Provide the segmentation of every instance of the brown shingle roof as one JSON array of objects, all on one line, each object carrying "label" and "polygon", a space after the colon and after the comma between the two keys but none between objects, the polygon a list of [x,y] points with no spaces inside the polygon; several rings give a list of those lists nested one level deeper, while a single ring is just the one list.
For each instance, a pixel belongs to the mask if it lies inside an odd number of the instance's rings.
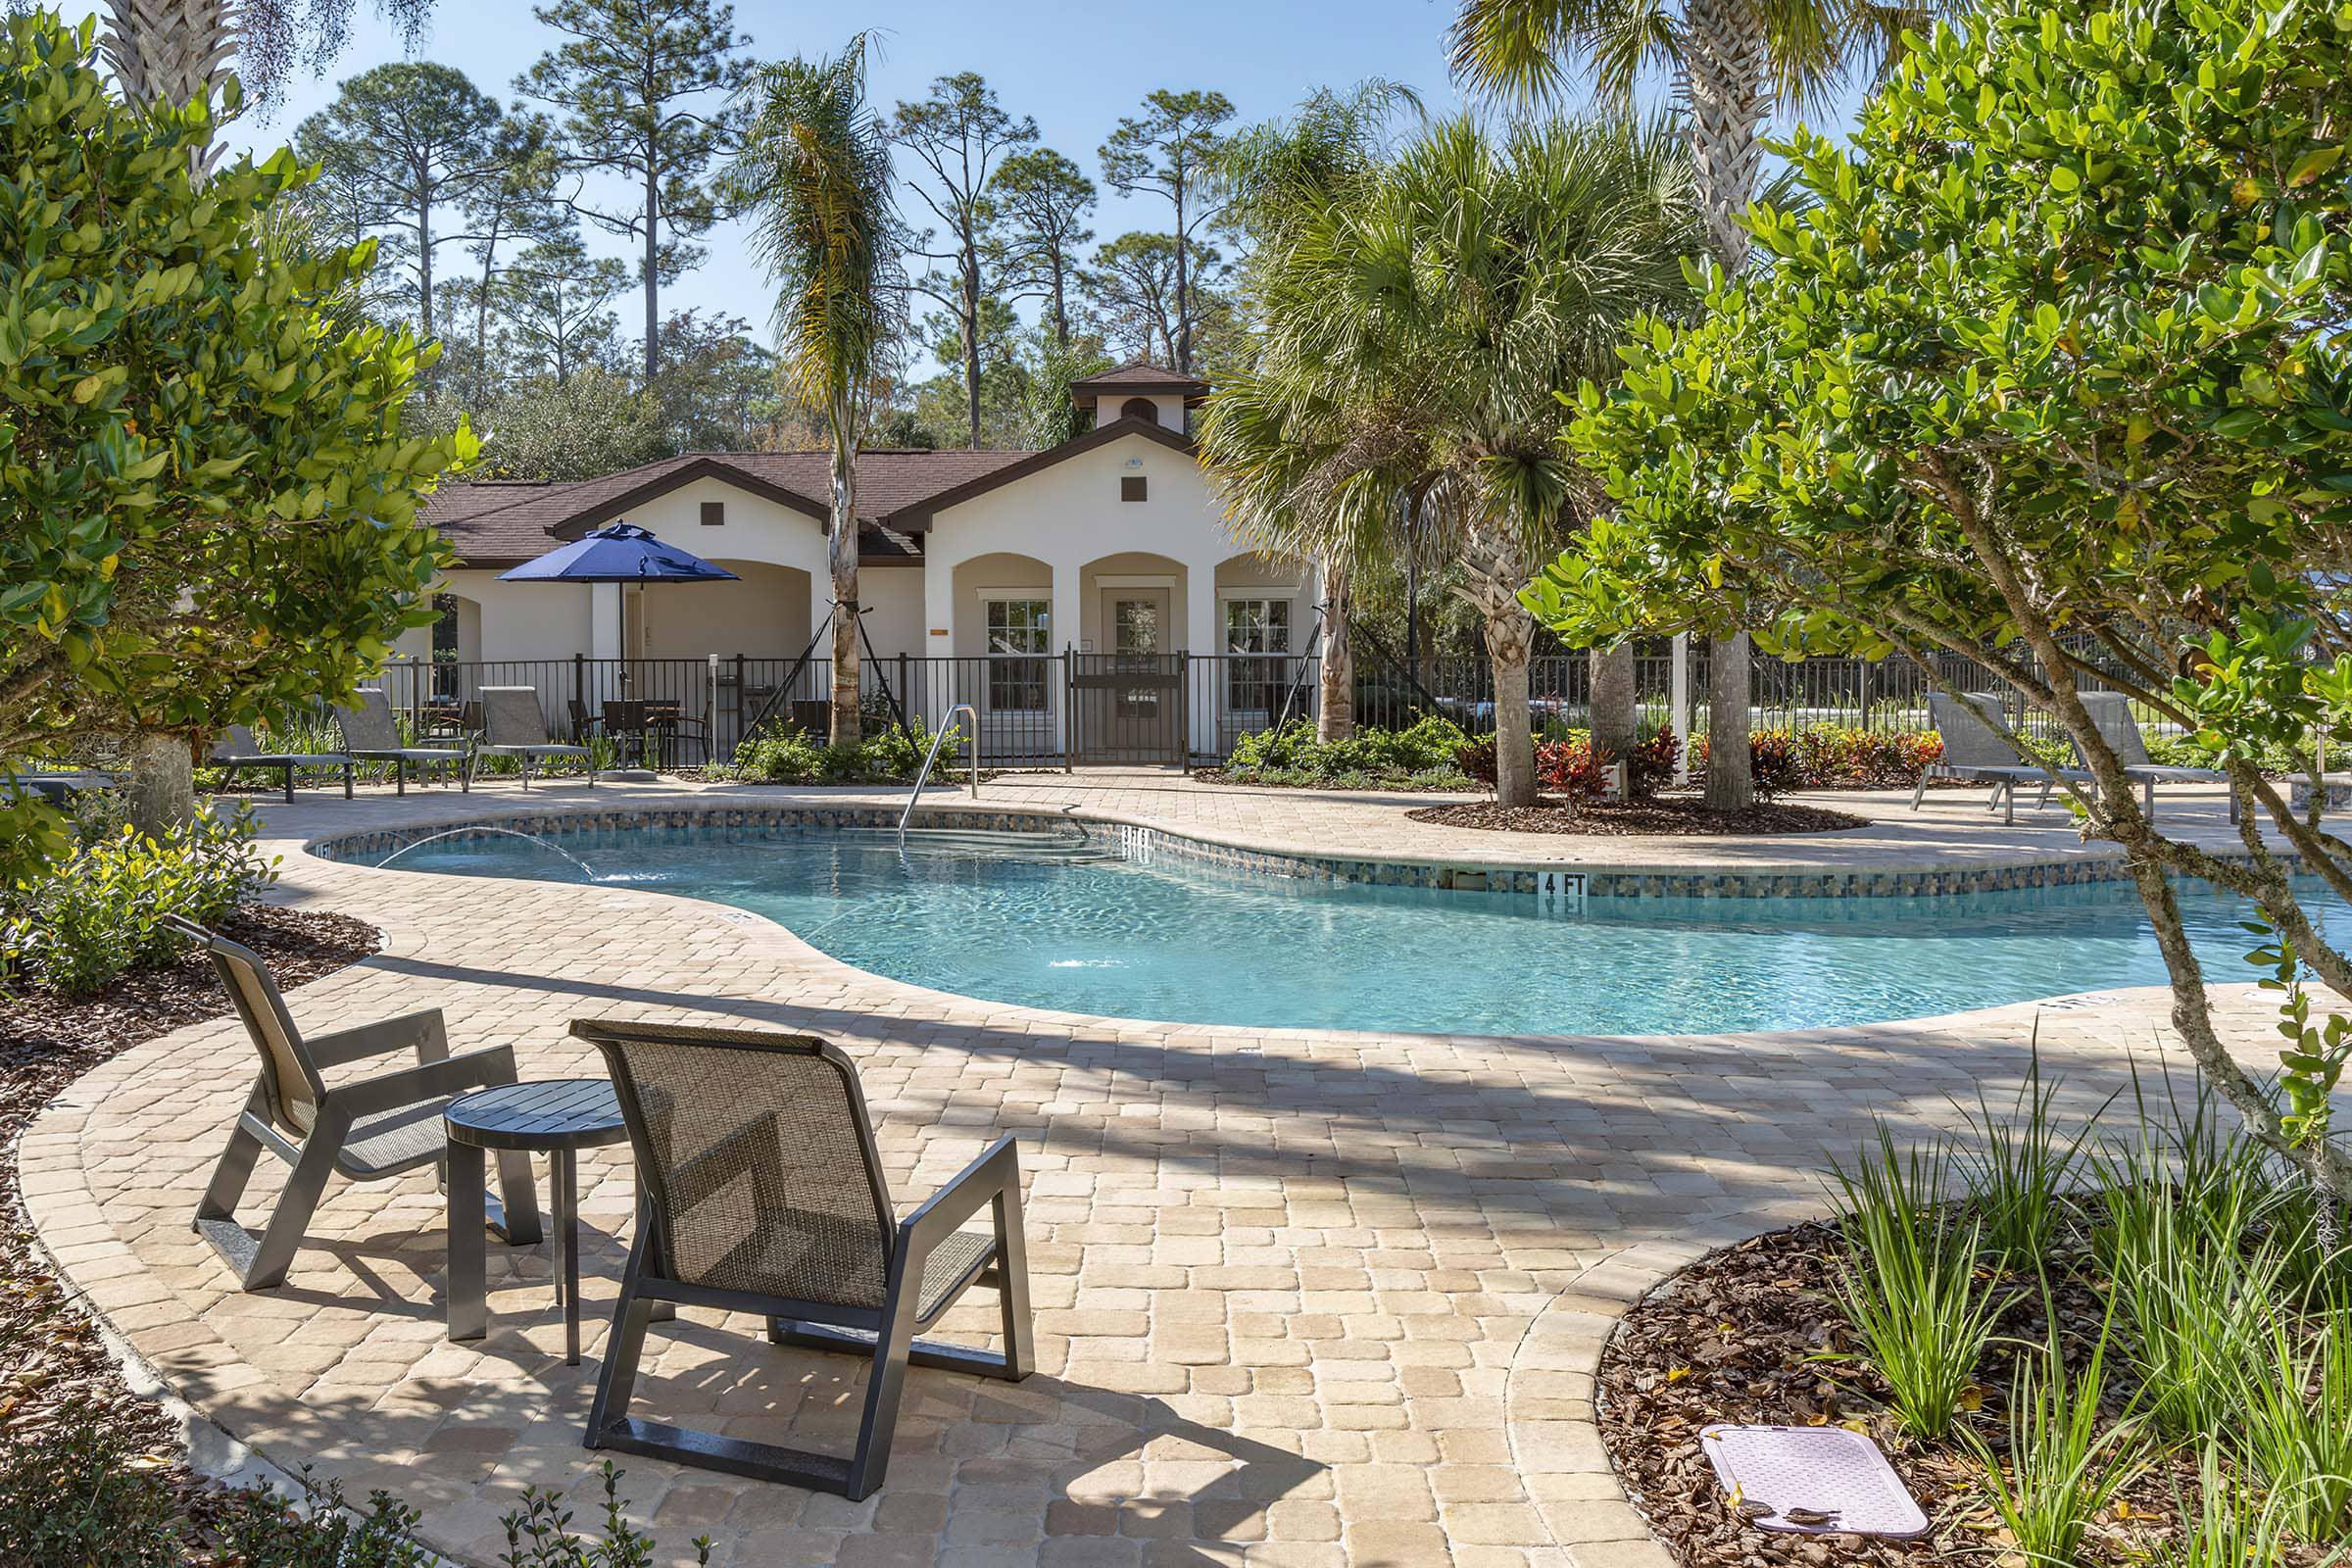
[{"label": "brown shingle roof", "polygon": [[1147,393],[1180,393],[1190,402],[1204,398],[1210,390],[1209,383],[1171,368],[1138,359],[1108,370],[1071,380],[1070,389],[1073,401],[1081,407],[1093,406],[1098,400]]},{"label": "brown shingle roof", "polygon": [[[467,564],[499,568],[529,560],[662,494],[700,477],[715,476],[806,514],[820,525],[830,514],[830,456],[820,452],[689,454],[590,480],[566,483],[503,480],[445,483],[425,505],[424,519],[444,532]],[[862,558],[879,561],[917,559],[921,552],[905,530],[887,526],[894,514],[919,510],[930,499],[1033,457],[1026,451],[878,451],[861,453],[858,467]]]}]

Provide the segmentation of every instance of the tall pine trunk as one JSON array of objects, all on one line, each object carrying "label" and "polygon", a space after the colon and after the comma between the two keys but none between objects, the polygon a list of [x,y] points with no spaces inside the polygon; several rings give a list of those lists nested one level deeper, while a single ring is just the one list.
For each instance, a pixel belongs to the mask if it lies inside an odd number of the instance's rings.
[{"label": "tall pine trunk", "polygon": [[659,307],[659,177],[655,160],[649,153],[645,182],[645,235],[644,258],[645,328],[643,361],[644,388],[651,389],[658,375],[660,319]]},{"label": "tall pine trunk", "polygon": [[1345,562],[1335,559],[1325,563],[1322,655],[1318,719],[1318,739],[1329,742],[1347,739],[1352,732],[1354,720],[1352,697],[1352,658],[1348,596],[1348,570]]},{"label": "tall pine trunk", "polygon": [[833,437],[832,471],[832,510],[829,544],[829,560],[835,604],[832,624],[832,674],[830,739],[836,745],[858,745],[861,739],[858,598],[858,530],[856,508],[856,421],[849,398],[843,397],[830,412]]},{"label": "tall pine trunk", "polygon": [[[1750,243],[1742,218],[1757,189],[1763,159],[1762,131],[1773,110],[1771,45],[1756,0],[1686,0],[1683,81],[1688,101],[1695,191],[1711,256],[1728,274],[1740,269]],[[1752,775],[1748,746],[1751,655],[1746,634],[1712,639],[1709,660],[1710,749],[1704,806],[1710,810],[1738,810],[1753,803]]]},{"label": "tall pine trunk", "polygon": [[978,450],[981,446],[981,390],[980,348],[978,340],[981,284],[974,239],[967,234],[960,259],[959,299],[963,344],[963,365],[968,425],[968,448]]}]

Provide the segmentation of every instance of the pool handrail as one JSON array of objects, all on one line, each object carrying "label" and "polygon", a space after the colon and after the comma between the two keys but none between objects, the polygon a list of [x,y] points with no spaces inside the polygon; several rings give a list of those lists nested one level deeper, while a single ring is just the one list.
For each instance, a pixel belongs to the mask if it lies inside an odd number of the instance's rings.
[{"label": "pool handrail", "polygon": [[978,715],[975,706],[969,703],[959,703],[951,707],[946,717],[934,735],[898,825],[898,835],[903,842],[913,810],[941,747],[956,715],[971,714],[971,794],[976,801],[980,792],[980,752]]}]

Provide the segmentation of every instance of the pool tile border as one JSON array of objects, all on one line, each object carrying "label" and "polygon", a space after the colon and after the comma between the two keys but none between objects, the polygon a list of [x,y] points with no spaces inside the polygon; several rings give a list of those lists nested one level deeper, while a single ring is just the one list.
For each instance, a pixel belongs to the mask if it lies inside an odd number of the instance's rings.
[{"label": "pool tile border", "polygon": [[[1942,868],[1679,870],[1594,866],[1532,867],[1493,862],[1386,860],[1265,850],[1077,810],[1051,812],[979,806],[920,810],[914,825],[929,830],[1080,835],[1114,845],[1128,859],[1189,862],[1246,875],[1577,901],[1588,898],[1759,899],[1768,898],[1936,897],[2071,887],[2129,880],[2129,866],[2119,855]],[[885,806],[690,804],[582,808],[566,803],[525,810],[507,809],[471,822],[337,834],[309,842],[309,853],[336,862],[391,854],[426,839],[481,837],[500,832],[531,832],[557,839],[631,829],[883,830],[896,828],[899,815]]]}]

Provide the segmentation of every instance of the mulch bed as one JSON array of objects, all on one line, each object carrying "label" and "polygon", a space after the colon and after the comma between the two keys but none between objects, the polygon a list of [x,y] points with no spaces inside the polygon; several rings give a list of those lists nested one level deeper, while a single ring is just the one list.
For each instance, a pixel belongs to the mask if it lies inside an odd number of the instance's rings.
[{"label": "mulch bed", "polygon": [[1708,812],[1697,795],[1662,795],[1640,802],[1571,802],[1544,796],[1533,807],[1505,808],[1492,801],[1432,806],[1407,811],[1410,820],[1453,827],[1578,836],[1783,836],[1839,831],[1868,825],[1866,818],[1843,811],[1806,805],[1759,803],[1738,812]]},{"label": "mulch bed", "polygon": [[[59,1429],[75,1415],[94,1414],[149,1450],[145,1461],[170,1474],[192,1523],[209,1516],[208,1484],[186,1468],[174,1425],[156,1404],[132,1396],[88,1320],[68,1305],[58,1282],[34,1250],[33,1236],[22,1206],[15,1145],[26,1124],[68,1084],[120,1052],[177,1028],[231,1010],[208,957],[192,954],[168,967],[128,974],[96,998],[72,1003],[37,991],[12,997],[0,1008],[0,1426],[18,1439]],[[351,916],[248,904],[220,925],[223,934],[258,951],[287,989],[328,973],[379,950],[381,932]]]},{"label": "mulch bed", "polygon": [[[1820,1360],[1855,1349],[1834,1291],[1841,1245],[1834,1226],[1810,1224],[1762,1236],[1709,1256],[1668,1281],[1626,1315],[1604,1352],[1598,1377],[1597,1415],[1604,1442],[1626,1491],[1667,1548],[1687,1568],[1960,1564],[2025,1568],[1978,1486],[1982,1470],[1964,1441],[1930,1446],[1904,1435],[1891,1415],[1885,1384],[1861,1361]],[[1875,1439],[1932,1522],[1931,1536],[1911,1543],[1841,1534],[1808,1537],[1756,1529],[1735,1513],[1699,1445],[1699,1431],[1712,1424],[1819,1425],[1831,1422],[1855,1426]],[[2198,1464],[2191,1454],[2177,1452],[2156,1459],[2100,1522],[2099,1536],[2080,1559],[2088,1568],[2143,1563],[2169,1538],[2183,1506],[2195,1507]],[[1980,1368],[1983,1407],[1960,1420],[1997,1453],[2007,1449],[2007,1406],[2019,1347],[2047,1345],[2051,1327],[2037,1282],[2014,1279],[2018,1294]],[[2079,1227],[2048,1258],[2059,1332],[2071,1368],[2084,1365],[2102,1331],[2102,1302],[2084,1281],[2092,1263]],[[2110,1349],[2111,1400],[2130,1381]],[[2314,1547],[2283,1559],[2278,1568],[2321,1561]]]}]

